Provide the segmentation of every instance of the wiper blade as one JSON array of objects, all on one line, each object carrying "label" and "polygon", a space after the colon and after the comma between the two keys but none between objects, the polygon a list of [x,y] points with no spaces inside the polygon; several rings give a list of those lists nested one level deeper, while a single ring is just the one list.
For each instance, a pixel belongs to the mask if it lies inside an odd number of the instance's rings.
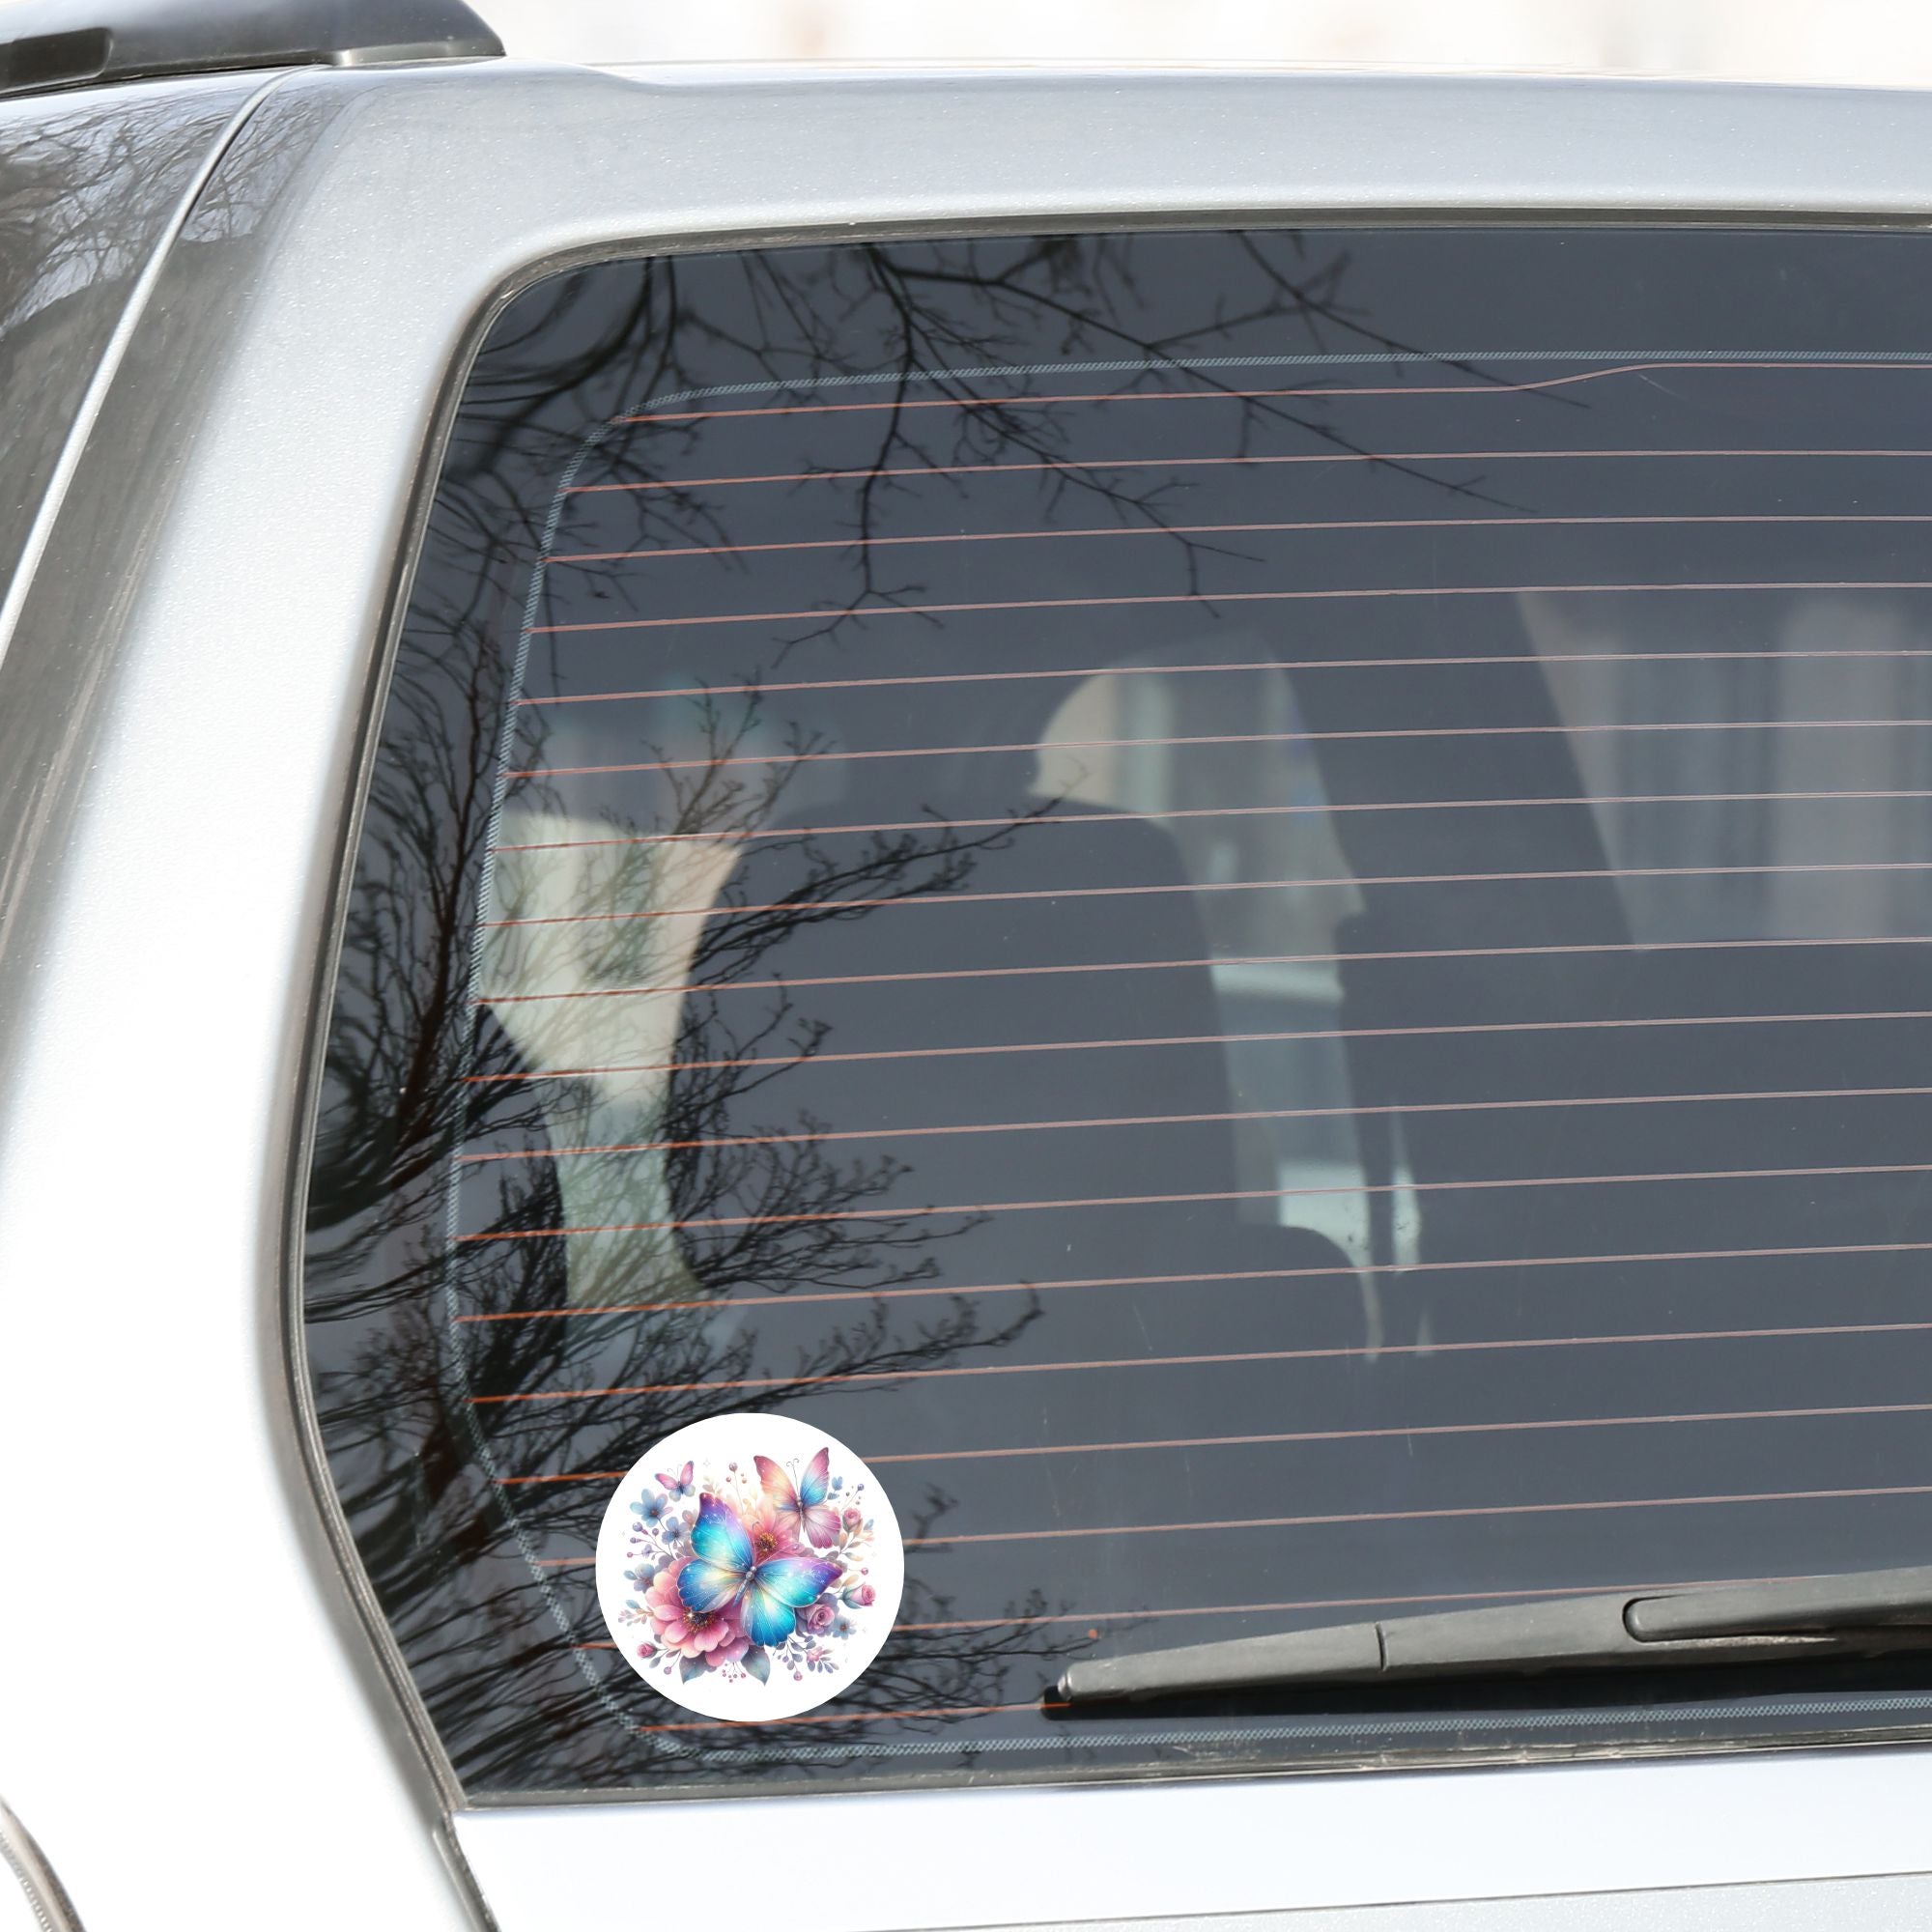
[{"label": "wiper blade", "polygon": [[1271,1688],[1522,1674],[1558,1670],[1686,1667],[1932,1648],[1932,1567],[1913,1567],[1793,1580],[1551,1599],[1299,1631],[1076,1662],[1059,1679],[1059,1698],[1070,1705]]}]

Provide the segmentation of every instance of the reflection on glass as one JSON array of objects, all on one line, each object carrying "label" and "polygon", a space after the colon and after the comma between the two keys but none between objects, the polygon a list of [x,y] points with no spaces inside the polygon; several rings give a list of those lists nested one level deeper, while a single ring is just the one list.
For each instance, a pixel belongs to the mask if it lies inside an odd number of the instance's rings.
[{"label": "reflection on glass", "polygon": [[[1834,1719],[1777,1681],[1534,1693],[1535,1721],[1473,1689],[1424,1711],[1363,1698],[1069,1719],[1040,1702],[1066,1657],[1428,1605],[1910,1562],[1927,1521],[1923,1173],[1932,672],[1915,421],[1932,379],[1910,237],[1498,233],[956,242],[601,266],[538,287],[501,320],[465,399],[400,655],[352,902],[312,1202],[307,1346],[332,1469],[386,1615],[465,1785],[487,1792],[1129,1773],[1437,1747],[1448,1720],[1467,1747],[1774,1735]],[[879,1665],[825,1712],[773,1726],[683,1722],[611,1655],[590,1590],[589,1547],[611,1483],[662,1435],[730,1408],[781,1409],[854,1444],[889,1487],[909,1537],[906,1607]]]},{"label": "reflection on glass", "polygon": [[194,173],[249,90],[244,82],[232,88],[124,89],[53,100],[44,95],[0,102],[0,390],[7,398],[4,488],[0,488],[0,590],[4,590],[131,288]]}]

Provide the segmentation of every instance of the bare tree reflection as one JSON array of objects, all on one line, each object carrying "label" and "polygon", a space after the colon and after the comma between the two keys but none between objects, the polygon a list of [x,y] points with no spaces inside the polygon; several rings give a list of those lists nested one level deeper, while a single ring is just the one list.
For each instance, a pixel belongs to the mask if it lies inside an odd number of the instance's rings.
[{"label": "bare tree reflection", "polygon": [[[605,1660],[573,1648],[600,1634],[585,1579],[528,1567],[592,1543],[609,1482],[528,1480],[624,1469],[648,1443],[689,1422],[739,1406],[776,1408],[838,1378],[877,1378],[1007,1346],[1036,1318],[1032,1300],[996,1323],[963,1296],[909,1321],[861,1296],[778,1366],[764,1358],[753,1293],[832,1284],[879,1291],[934,1275],[934,1248],[973,1224],[973,1217],[880,1212],[843,1219],[886,1195],[906,1170],[890,1158],[838,1162],[809,1134],[734,1147],[720,1122],[812,1058],[824,1035],[781,988],[761,1005],[722,997],[757,979],[802,924],[862,918],[881,898],[949,893],[1019,828],[884,836],[837,858],[808,836],[777,841],[799,865],[784,901],[733,912],[734,885],[694,947],[673,1061],[691,1075],[661,1082],[647,1146],[664,1154],[666,1227],[575,1241],[561,1228],[637,1221],[636,1171],[618,1162],[564,1194],[554,1142],[583,1107],[527,1055],[544,1034],[513,1035],[469,998],[469,922],[488,834],[501,669],[461,645],[430,659],[410,653],[391,701],[388,747],[373,795],[343,973],[311,1207],[308,1309],[318,1404],[343,1499],[380,1598],[465,1779],[484,1788],[557,1775],[633,1776],[639,1748],[631,1684],[604,1685]],[[920,1704],[995,1702],[993,1679],[1020,1640],[1018,1624],[1007,1638],[903,1637],[865,1696],[896,1696],[917,1677]],[[749,785],[724,775],[755,707],[727,723],[710,718],[717,758],[680,781],[672,838],[704,844],[762,821],[784,792],[784,761]],[[444,1235],[444,1179],[459,1148],[469,1158],[459,1205],[466,1237],[452,1263]],[[632,851],[611,875],[624,895],[653,884],[648,860]],[[577,1389],[623,1391],[565,1401],[492,1401],[497,1396]],[[705,1222],[728,1204],[730,1224],[666,1241],[669,1223]],[[650,958],[605,955],[601,966],[649,970]],[[526,1721],[533,1703],[547,1714],[541,1739]]]},{"label": "bare tree reflection", "polygon": [[159,228],[230,115],[235,99],[96,98],[49,113],[44,99],[0,110],[0,390],[7,398],[7,455],[11,488],[0,498],[0,557],[12,564],[121,311],[125,293],[147,260]]},{"label": "bare tree reflection", "polygon": [[[1228,549],[1173,528],[1171,479],[1137,482],[1072,454],[1063,424],[1013,390],[1010,371],[1048,356],[1058,365],[1092,364],[1109,388],[1151,393],[1177,379],[1227,396],[1236,415],[1229,447],[1245,454],[1266,434],[1292,431],[1452,496],[1503,505],[1479,475],[1455,475],[1385,455],[1335,424],[1317,397],[1246,393],[1251,384],[1214,359],[1262,340],[1388,356],[1399,380],[1407,365],[1501,382],[1478,365],[1444,358],[1390,334],[1346,301],[1347,247],[1293,231],[1236,237],[1254,276],[1233,298],[1209,290],[1182,327],[1153,333],[1129,322],[1147,296],[1132,236],[769,250],[731,259],[737,299],[696,304],[684,292],[688,274],[674,256],[610,268],[593,301],[582,277],[562,277],[523,299],[476,375],[471,411],[452,445],[442,514],[478,553],[514,544],[523,561],[542,555],[553,493],[526,485],[584,465],[583,476],[653,485],[632,498],[638,549],[725,544],[729,516],[715,492],[668,479],[700,439],[708,371],[724,355],[735,373],[756,372],[778,400],[831,379],[867,381],[859,394],[886,399],[875,440],[843,496],[855,582],[826,621],[863,606],[911,601],[917,581],[882,579],[874,537],[882,500],[916,484],[961,489],[951,469],[999,457],[1046,467],[1050,511],[1071,493],[1127,526],[1168,531],[1192,582],[1200,560]],[[652,411],[648,437],[622,435],[621,412]],[[1586,407],[1579,399],[1545,389],[1531,403],[1560,410]],[[579,564],[588,581],[614,582],[617,565]],[[559,381],[559,342],[570,363]],[[619,300],[611,277],[627,278]]]},{"label": "bare tree reflection", "polygon": [[[943,1256],[983,1217],[923,1202],[905,1160],[839,1152],[804,1093],[834,1034],[785,965],[806,934],[958,894],[1062,802],[1025,797],[994,811],[869,814],[908,821],[832,837],[791,821],[802,774],[838,746],[764,696],[776,665],[860,608],[911,600],[920,584],[881,575],[878,520],[891,494],[961,464],[1026,461],[1042,467],[1049,508],[1073,492],[1121,524],[1168,533],[1197,589],[1201,539],[1171,528],[1170,484],[1076,458],[1060,420],[1011,394],[1010,370],[1041,359],[1123,364],[1120,388],[1195,381],[1228,393],[1233,449],[1284,430],[1370,458],[1317,408],[1239,392],[1225,371],[1195,367],[1264,335],[1406,354],[1344,304],[1345,259],[1324,244],[1256,237],[1260,272],[1234,298],[1163,333],[1118,321],[1143,309],[1133,238],[803,250],[744,257],[731,300],[693,301],[672,260],[564,277],[524,298],[485,355],[452,441],[386,714],[345,941],[311,1193],[306,1301],[311,1376],[334,1478],[377,1595],[466,1787],[484,1791],[630,1782],[660,1763],[727,1774],[839,1749],[823,1729],[761,1725],[755,1739],[643,1729],[661,1711],[602,1642],[586,1561],[611,1481],[658,1437],[736,1407],[770,1409],[1010,1349],[1039,1314],[1035,1298],[887,1297],[889,1291],[941,1281]],[[838,377],[876,380],[886,404],[834,510],[852,571],[813,617],[760,637],[743,671],[652,705],[613,767],[552,759],[553,725],[517,684],[533,577],[542,595],[568,479],[652,483],[627,495],[638,550],[728,542],[728,500],[671,472],[699,437],[673,404],[720,382],[790,393]],[[1037,1591],[967,1627],[915,1576],[894,1642],[839,1707],[855,1718],[1030,1702],[1065,1648]],[[604,804],[588,837],[559,774],[613,769],[635,775],[623,808]],[[842,1316],[777,1325],[785,1295],[832,1289]],[[573,560],[574,596],[615,588],[617,561]],[[620,434],[619,412],[668,397],[647,438]],[[534,675],[563,689],[554,640],[533,645]]]}]

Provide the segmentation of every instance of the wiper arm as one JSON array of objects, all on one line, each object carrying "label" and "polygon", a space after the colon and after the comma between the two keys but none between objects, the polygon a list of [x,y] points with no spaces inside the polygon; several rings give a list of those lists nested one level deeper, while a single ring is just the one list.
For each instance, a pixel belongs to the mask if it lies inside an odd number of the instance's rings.
[{"label": "wiper arm", "polygon": [[1680,1667],[1932,1648],[1932,1567],[1913,1567],[1793,1580],[1545,1600],[1293,1632],[1076,1662],[1059,1679],[1059,1697],[1070,1705],[1266,1688],[1536,1673],[1549,1670]]}]

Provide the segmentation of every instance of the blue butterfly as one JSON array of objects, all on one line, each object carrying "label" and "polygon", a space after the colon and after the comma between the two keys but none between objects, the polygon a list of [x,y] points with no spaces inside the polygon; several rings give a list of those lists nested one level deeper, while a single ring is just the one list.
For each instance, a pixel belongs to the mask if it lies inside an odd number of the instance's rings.
[{"label": "blue butterfly", "polygon": [[796,1629],[796,1611],[812,1602],[839,1575],[839,1566],[806,1555],[775,1554],[758,1561],[750,1534],[731,1508],[708,1493],[700,1498],[697,1520],[692,1531],[693,1557],[678,1575],[678,1593],[689,1610],[713,1614],[739,1605],[742,1629],[753,1644],[769,1647],[782,1643]]}]

